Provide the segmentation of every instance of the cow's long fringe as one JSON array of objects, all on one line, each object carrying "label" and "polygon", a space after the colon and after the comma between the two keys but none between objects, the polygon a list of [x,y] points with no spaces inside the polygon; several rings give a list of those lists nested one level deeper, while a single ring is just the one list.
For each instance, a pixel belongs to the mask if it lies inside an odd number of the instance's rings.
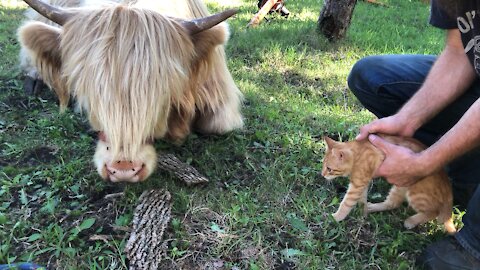
[{"label": "cow's long fringe", "polygon": [[90,12],[83,12],[76,18],[65,25],[61,43],[63,59],[69,59],[63,66],[64,75],[67,79],[67,87],[77,99],[80,107],[87,108],[93,128],[105,131],[114,153],[124,153],[122,159],[133,159],[138,151],[138,147],[148,139],[164,136],[167,131],[167,121],[172,99],[179,100],[187,86],[190,62],[194,53],[194,47],[189,37],[177,23],[155,12],[132,7],[114,6],[100,10],[94,9]]}]

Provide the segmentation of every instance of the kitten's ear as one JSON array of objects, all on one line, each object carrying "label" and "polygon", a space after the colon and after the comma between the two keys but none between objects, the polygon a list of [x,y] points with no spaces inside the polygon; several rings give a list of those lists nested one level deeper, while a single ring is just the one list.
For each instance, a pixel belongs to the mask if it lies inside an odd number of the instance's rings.
[{"label": "kitten's ear", "polygon": [[327,136],[324,136],[323,138],[326,143],[327,147],[327,149],[332,148],[335,142],[335,141]]}]

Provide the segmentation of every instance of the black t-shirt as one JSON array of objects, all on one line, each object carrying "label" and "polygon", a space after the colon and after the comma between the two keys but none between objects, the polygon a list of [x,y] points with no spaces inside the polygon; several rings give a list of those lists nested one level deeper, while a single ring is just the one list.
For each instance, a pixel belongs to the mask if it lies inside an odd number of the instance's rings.
[{"label": "black t-shirt", "polygon": [[479,11],[480,4],[480,0],[446,0],[449,1],[458,1],[454,4],[450,4],[450,8],[441,5],[438,0],[431,0],[431,7],[430,24],[441,29],[459,29],[465,51],[470,61],[475,68],[477,74],[480,74],[480,9]]}]

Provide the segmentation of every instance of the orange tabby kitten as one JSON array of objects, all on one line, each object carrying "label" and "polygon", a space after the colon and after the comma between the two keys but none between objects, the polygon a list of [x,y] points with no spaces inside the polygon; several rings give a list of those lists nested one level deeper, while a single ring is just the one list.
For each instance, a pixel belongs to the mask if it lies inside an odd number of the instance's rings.
[{"label": "orange tabby kitten", "polygon": [[[360,141],[338,142],[328,137],[324,137],[327,146],[327,150],[323,162],[322,175],[328,180],[342,176],[351,178],[348,189],[337,211],[333,216],[336,221],[341,221],[346,217],[358,201],[364,202],[364,214],[394,209],[400,206],[405,199],[417,213],[405,220],[404,226],[409,229],[434,219],[444,224],[447,233],[456,233],[452,220],[452,203],[453,199],[450,182],[446,174],[443,170],[437,172],[422,179],[409,187],[392,187],[385,201],[381,203],[367,203],[367,194],[368,186],[376,170],[385,158],[384,154],[367,140]],[[414,139],[387,135],[379,135],[391,143],[407,147],[416,153],[426,149],[421,143]]]}]

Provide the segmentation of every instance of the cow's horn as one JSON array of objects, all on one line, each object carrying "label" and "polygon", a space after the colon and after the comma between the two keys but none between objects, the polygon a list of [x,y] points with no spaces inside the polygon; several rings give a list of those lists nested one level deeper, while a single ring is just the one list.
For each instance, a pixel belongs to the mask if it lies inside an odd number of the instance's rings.
[{"label": "cow's horn", "polygon": [[187,29],[188,29],[190,34],[193,35],[203,31],[209,29],[218,24],[224,21],[230,17],[236,14],[238,11],[237,9],[231,9],[206,17],[183,22],[183,26]]},{"label": "cow's horn", "polygon": [[60,25],[64,25],[67,20],[74,14],[63,9],[55,7],[41,1],[37,0],[24,0],[27,4],[43,16],[52,21]]}]

